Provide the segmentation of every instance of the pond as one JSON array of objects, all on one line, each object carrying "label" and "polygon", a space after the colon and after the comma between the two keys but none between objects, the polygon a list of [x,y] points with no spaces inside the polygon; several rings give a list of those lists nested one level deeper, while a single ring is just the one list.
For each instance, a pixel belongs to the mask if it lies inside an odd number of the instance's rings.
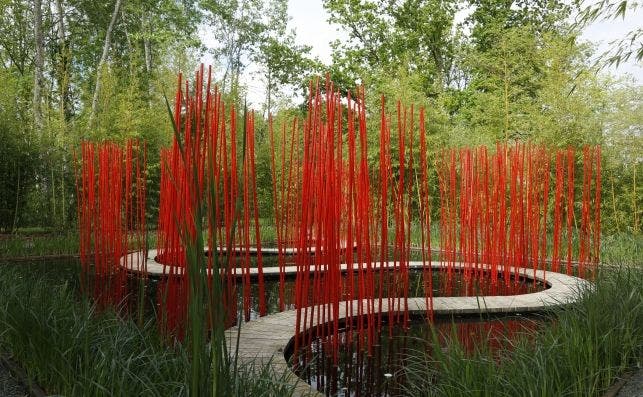
[{"label": "pond", "polygon": [[[500,274],[496,283],[492,283],[490,273],[484,273],[480,279],[467,278],[463,272],[454,271],[449,275],[445,271],[433,270],[432,288],[434,297],[487,296],[503,296],[533,293],[544,290],[548,287],[541,282],[521,277],[517,278],[512,277],[506,282]],[[274,313],[279,310],[279,280],[272,278],[267,278],[265,282],[265,298],[268,314]],[[421,297],[425,296],[422,270],[409,271],[409,297]],[[292,276],[286,278],[283,286],[286,309],[295,309],[294,303],[295,281]],[[250,285],[250,319],[258,318],[258,301],[259,291],[257,283],[253,281]],[[388,296],[387,292],[400,282],[400,276],[389,272],[385,272],[383,281],[384,295]],[[342,277],[343,292],[343,299],[348,299],[347,293],[348,277],[344,273]],[[379,277],[375,276],[376,293],[378,297]],[[353,285],[357,285],[357,276],[354,275]],[[240,296],[242,292],[240,288],[237,292]],[[238,283],[238,288],[242,285]]]},{"label": "pond", "polygon": [[[292,342],[286,352],[286,357],[297,375],[318,390],[329,396],[408,396],[410,392],[405,389],[407,374],[412,373],[422,373],[434,378],[439,376],[437,360],[450,349],[459,349],[463,357],[474,355],[478,351],[487,351],[498,359],[503,351],[510,350],[514,339],[521,337],[528,337],[547,322],[547,317],[515,314],[498,317],[438,317],[431,322],[416,317],[407,328],[397,325],[390,327],[386,324],[375,331],[376,341],[369,350],[366,343],[355,330],[349,331],[345,326],[335,342],[332,337],[314,338],[294,355]],[[332,343],[339,343],[339,349],[334,350]],[[332,351],[339,352],[335,358]]]},{"label": "pond", "polygon": [[[396,396],[409,395],[404,391],[407,371],[417,365],[423,365],[425,373],[438,374],[436,362],[440,354],[450,349],[462,349],[462,354],[471,355],[480,350],[488,350],[497,357],[503,350],[510,349],[512,340],[532,333],[548,321],[545,316],[512,314],[504,316],[448,317],[437,317],[432,322],[420,317],[414,317],[407,328],[400,325],[387,325],[385,315],[381,326],[374,330],[375,343],[369,345],[360,335],[355,324],[348,327],[344,324],[336,339],[332,336],[326,337],[308,336],[308,342],[294,355],[292,343],[286,350],[286,356],[299,377],[327,395],[350,396],[370,395],[377,396]],[[545,288],[542,283],[527,279],[512,279],[507,283],[500,277],[500,282],[492,287],[488,281],[478,282],[467,280],[462,272],[455,272],[448,278],[445,272],[436,271],[433,275],[433,296],[465,296],[472,293],[493,293],[497,295],[508,295],[537,292]],[[9,266],[19,266],[40,274],[54,284],[69,283],[75,288],[80,288],[78,281],[79,266],[77,260],[68,261],[23,263]],[[131,277],[127,279],[129,295],[125,306],[132,315],[137,314],[140,303],[145,301],[145,318],[152,319],[158,303],[155,295],[159,284],[164,282],[162,278],[149,279],[143,295],[138,294],[138,279]],[[270,277],[265,284],[265,296],[269,314],[279,311],[279,280]],[[413,270],[410,274],[411,296],[423,296],[422,272]],[[251,308],[251,318],[258,318],[258,288],[254,280],[250,286]],[[293,309],[292,300],[295,281],[287,278],[284,286],[288,309]],[[236,283],[239,310],[242,306],[242,283]],[[333,350],[333,342],[339,344],[339,349]],[[333,357],[333,351],[340,353]],[[361,335],[368,331],[363,328]],[[347,283],[344,275],[342,283]]]}]

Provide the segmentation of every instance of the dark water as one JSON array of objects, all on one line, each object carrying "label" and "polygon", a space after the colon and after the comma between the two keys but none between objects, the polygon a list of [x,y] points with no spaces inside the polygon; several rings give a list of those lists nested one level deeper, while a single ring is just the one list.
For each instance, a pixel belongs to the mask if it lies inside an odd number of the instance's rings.
[{"label": "dark water", "polygon": [[[442,271],[433,271],[432,286],[433,296],[483,296],[497,295],[501,296],[539,292],[547,287],[541,283],[522,278],[505,280],[499,275],[497,283],[492,283],[488,273],[479,279],[468,279],[462,272],[454,271],[450,276]],[[15,266],[46,279],[53,283],[68,283],[80,290],[80,266],[78,260],[60,260],[52,261],[12,264],[7,266]],[[155,305],[157,288],[164,283],[164,278],[148,278],[143,285],[140,279],[131,276],[124,279],[123,297],[131,306],[143,301],[146,306]],[[239,278],[232,284],[241,306],[245,294],[249,303],[252,318],[258,317],[259,287],[256,279],[251,279],[248,285]],[[264,285],[264,296],[268,314],[279,312],[280,283],[278,278],[266,277]],[[410,271],[408,281],[409,297],[421,297],[425,295],[424,281],[422,271]],[[295,281],[293,275],[285,279],[283,290],[285,309],[294,309]],[[385,297],[403,282],[399,275],[388,272],[383,277],[382,284]],[[115,286],[114,280],[93,280],[90,276],[90,281],[98,290],[103,289],[108,285]],[[348,278],[344,273],[342,280],[344,299],[348,299]],[[375,275],[376,297],[379,293],[379,276]],[[267,261],[266,265],[276,265],[272,261]],[[357,276],[353,277],[353,284],[357,283]],[[145,296],[142,301],[139,295],[142,292]]]},{"label": "dark water", "polygon": [[[375,331],[375,342],[369,350],[367,342],[354,331],[343,330],[336,339],[332,337],[314,338],[295,355],[291,346],[287,353],[289,361],[296,373],[307,382],[327,395],[334,396],[400,396],[413,395],[406,389],[408,373],[438,374],[436,362],[444,354],[454,354],[448,350],[455,349],[464,357],[473,355],[480,351],[487,351],[498,360],[501,352],[511,348],[511,341],[521,336],[527,337],[546,322],[546,318],[531,316],[512,315],[503,317],[471,318],[462,317],[438,318],[431,323],[418,318],[407,328],[386,325]],[[338,343],[338,349],[333,349],[333,343]]]},{"label": "dark water", "polygon": [[[544,290],[546,287],[543,283],[523,278],[513,278],[506,280],[499,275],[497,282],[493,283],[488,272],[479,278],[474,279],[465,277],[464,273],[455,270],[450,275],[442,271],[433,271],[432,285],[433,297],[485,296],[502,296],[532,293]],[[280,284],[278,279],[271,278],[265,280],[264,295],[268,314],[279,312],[279,292]],[[239,282],[236,287],[242,303],[243,288],[249,289],[250,292],[247,297],[250,307],[250,318],[256,318],[259,314],[259,285],[252,279],[250,284],[246,286]],[[409,271],[409,297],[425,297],[424,281],[422,271]],[[283,288],[284,301],[286,309],[294,309],[295,279],[291,277],[285,280]],[[401,285],[401,277],[388,271],[382,283],[384,291],[383,296],[389,296],[393,289]],[[344,273],[342,280],[344,294],[343,299],[349,299],[347,291],[348,278]],[[375,276],[375,283],[376,287],[375,295],[379,297],[379,276]],[[353,285],[357,285],[357,276],[354,276]]]}]

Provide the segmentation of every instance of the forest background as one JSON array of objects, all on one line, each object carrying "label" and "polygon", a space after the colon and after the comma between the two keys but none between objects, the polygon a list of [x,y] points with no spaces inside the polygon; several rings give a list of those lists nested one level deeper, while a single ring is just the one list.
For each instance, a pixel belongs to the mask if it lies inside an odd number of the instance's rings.
[{"label": "forest background", "polygon": [[[107,0],[0,0],[0,233],[30,230],[66,231],[76,229],[74,157],[82,140],[119,141],[137,137],[148,142],[148,205],[150,221],[156,219],[159,197],[159,149],[169,144],[172,134],[164,97],[173,95],[179,70],[189,78],[204,57],[213,63],[214,75],[227,100],[241,108],[247,96],[255,98],[258,196],[263,216],[271,215],[270,148],[267,117],[272,114],[278,127],[305,111],[306,88],[313,77],[328,75],[344,93],[362,83],[375,121],[380,108],[380,94],[386,94],[388,107],[393,112],[396,100],[427,109],[427,137],[432,157],[447,147],[490,145],[502,140],[539,143],[558,148],[598,144],[603,145],[603,232],[640,235],[643,162],[643,85],[632,77],[610,74],[611,68],[628,62],[641,64],[643,56],[643,28],[635,28],[603,50],[582,39],[583,30],[595,20],[618,24],[623,16],[640,11],[643,5],[633,1],[477,0],[322,0],[329,21],[341,29],[340,39],[331,43],[331,60],[325,62],[312,55],[311,46],[290,27],[287,0]],[[377,122],[370,122],[369,160],[377,161]]]}]

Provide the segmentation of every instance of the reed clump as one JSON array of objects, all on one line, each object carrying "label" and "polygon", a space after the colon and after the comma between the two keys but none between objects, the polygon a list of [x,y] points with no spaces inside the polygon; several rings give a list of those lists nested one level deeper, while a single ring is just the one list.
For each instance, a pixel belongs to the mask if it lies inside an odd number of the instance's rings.
[{"label": "reed clump", "polygon": [[[96,310],[96,306],[87,299],[78,297],[79,286],[71,271],[62,272],[63,264],[52,267],[20,264],[0,266],[0,350],[8,353],[24,367],[29,377],[51,394],[70,396],[179,396],[197,395],[191,391],[188,348],[180,343],[167,345],[154,322],[150,320],[140,327],[134,319],[124,318],[112,310]],[[294,387],[284,382],[284,374],[276,374],[267,366],[250,363],[239,365],[234,372],[228,370],[229,381],[222,395],[233,396],[290,396]],[[211,382],[210,375],[206,373],[204,382]],[[209,353],[204,343],[204,354],[209,358]]]},{"label": "reed clump", "polygon": [[460,396],[465,395],[490,396],[515,396],[519,395],[546,396],[600,396],[624,372],[632,368],[640,368],[643,363],[643,298],[643,269],[639,266],[621,266],[604,272],[597,277],[594,289],[583,292],[581,299],[572,306],[554,309],[549,313],[552,319],[551,326],[541,328],[533,334],[506,342],[510,348],[501,353],[503,359],[497,360],[483,345],[474,356],[469,356],[459,344],[451,344],[448,349],[431,349],[432,354],[409,359],[405,374],[408,380],[405,391],[410,395]]}]

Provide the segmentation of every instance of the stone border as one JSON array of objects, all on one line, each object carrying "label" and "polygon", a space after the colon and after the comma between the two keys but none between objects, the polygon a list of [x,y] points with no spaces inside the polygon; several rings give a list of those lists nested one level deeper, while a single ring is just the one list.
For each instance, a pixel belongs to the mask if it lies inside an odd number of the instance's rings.
[{"label": "stone border", "polygon": [[27,395],[31,397],[46,397],[47,395],[43,389],[29,377],[24,369],[9,356],[1,351],[0,353],[0,372],[4,371],[9,372],[4,375],[9,375],[16,384],[26,392],[26,394],[20,393],[20,395]]},{"label": "stone border", "polygon": [[[523,313],[539,311],[556,306],[573,303],[578,299],[581,291],[591,287],[592,283],[579,278],[558,273],[540,270],[535,273],[531,270],[509,268],[512,274],[546,283],[550,287],[542,291],[528,294],[507,296],[453,297],[435,297],[432,302],[435,315],[461,315],[487,313]],[[277,375],[285,374],[287,381],[295,386],[295,396],[310,395],[321,396],[322,394],[297,376],[286,363],[285,352],[294,337],[296,310],[291,310],[270,315],[242,324],[240,332],[235,326],[226,331],[227,342],[233,352],[237,345],[237,335],[239,335],[238,346],[239,360],[243,363],[255,363],[261,365],[270,365]],[[408,298],[409,311],[413,314],[426,314],[425,297]],[[341,302],[340,307],[340,320],[345,319],[347,302]],[[410,268],[422,268],[422,262],[409,262]],[[431,262],[432,269],[440,269],[444,267],[440,262]],[[357,312],[358,301],[352,301],[353,312]],[[387,302],[383,301],[383,312],[388,312]],[[455,268],[463,268],[462,264],[458,263]]]}]

